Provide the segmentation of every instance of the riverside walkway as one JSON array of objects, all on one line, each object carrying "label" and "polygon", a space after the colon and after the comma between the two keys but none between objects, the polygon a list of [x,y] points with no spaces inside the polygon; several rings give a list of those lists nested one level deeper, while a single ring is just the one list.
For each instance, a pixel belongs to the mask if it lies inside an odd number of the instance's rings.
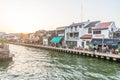
[{"label": "riverside walkway", "polygon": [[60,48],[48,46],[38,45],[30,44],[20,43],[16,43],[10,42],[10,44],[14,44],[19,45],[31,47],[40,48],[51,50],[59,52],[64,52],[65,53],[78,55],[87,56],[101,59],[113,61],[119,61],[120,63],[120,55],[116,54],[105,53],[101,53],[89,51],[82,50],[78,50],[65,48]]}]

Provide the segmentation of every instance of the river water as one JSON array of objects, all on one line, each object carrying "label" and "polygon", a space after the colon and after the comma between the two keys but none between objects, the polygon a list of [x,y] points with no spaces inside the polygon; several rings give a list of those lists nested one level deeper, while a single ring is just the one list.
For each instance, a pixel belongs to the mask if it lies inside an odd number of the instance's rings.
[{"label": "river water", "polygon": [[10,49],[11,53],[15,54],[15,56],[12,61],[10,61],[0,62],[0,80],[120,80],[120,63],[112,62],[98,59],[94,58],[87,57],[75,55],[65,53],[61,53],[52,51],[48,51],[43,49],[39,49],[30,47],[15,45],[10,44]]}]

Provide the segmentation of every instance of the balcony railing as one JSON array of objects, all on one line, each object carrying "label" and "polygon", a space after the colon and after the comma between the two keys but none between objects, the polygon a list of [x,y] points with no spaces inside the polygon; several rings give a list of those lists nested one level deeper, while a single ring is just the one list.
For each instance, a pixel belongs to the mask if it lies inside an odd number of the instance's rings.
[{"label": "balcony railing", "polygon": [[79,30],[79,28],[75,29],[75,28],[71,29],[67,29],[66,32],[78,32]]},{"label": "balcony railing", "polygon": [[78,37],[70,37],[65,40],[78,40],[80,38]]}]

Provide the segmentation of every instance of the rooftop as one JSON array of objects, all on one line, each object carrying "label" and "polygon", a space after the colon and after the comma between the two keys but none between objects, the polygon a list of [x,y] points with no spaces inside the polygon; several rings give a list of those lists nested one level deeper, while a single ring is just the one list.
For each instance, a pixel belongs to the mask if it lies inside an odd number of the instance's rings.
[{"label": "rooftop", "polygon": [[56,30],[65,30],[66,27],[68,27],[68,26],[64,26],[62,27],[57,27]]},{"label": "rooftop", "polygon": [[94,28],[95,30],[100,29],[106,29],[114,22],[105,22],[98,25],[98,26]]},{"label": "rooftop", "polygon": [[92,34],[87,34],[80,37],[82,39],[91,39],[92,38]]},{"label": "rooftop", "polygon": [[100,21],[94,21],[92,22],[91,22],[86,26],[83,28],[94,27],[95,27],[97,23],[100,23]]},{"label": "rooftop", "polygon": [[81,23],[73,23],[68,27],[79,26],[82,25],[80,26],[84,25],[84,22],[79,22]]}]

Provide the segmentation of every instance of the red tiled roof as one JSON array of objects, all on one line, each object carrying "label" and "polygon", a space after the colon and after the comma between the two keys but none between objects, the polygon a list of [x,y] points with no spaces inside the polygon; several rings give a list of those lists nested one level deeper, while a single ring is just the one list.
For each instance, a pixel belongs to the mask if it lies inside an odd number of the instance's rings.
[{"label": "red tiled roof", "polygon": [[93,29],[107,29],[108,27],[109,26],[113,23],[111,22],[105,22],[103,23],[102,23],[95,28]]},{"label": "red tiled roof", "polygon": [[91,39],[92,38],[92,34],[87,34],[80,37],[82,39]]}]

